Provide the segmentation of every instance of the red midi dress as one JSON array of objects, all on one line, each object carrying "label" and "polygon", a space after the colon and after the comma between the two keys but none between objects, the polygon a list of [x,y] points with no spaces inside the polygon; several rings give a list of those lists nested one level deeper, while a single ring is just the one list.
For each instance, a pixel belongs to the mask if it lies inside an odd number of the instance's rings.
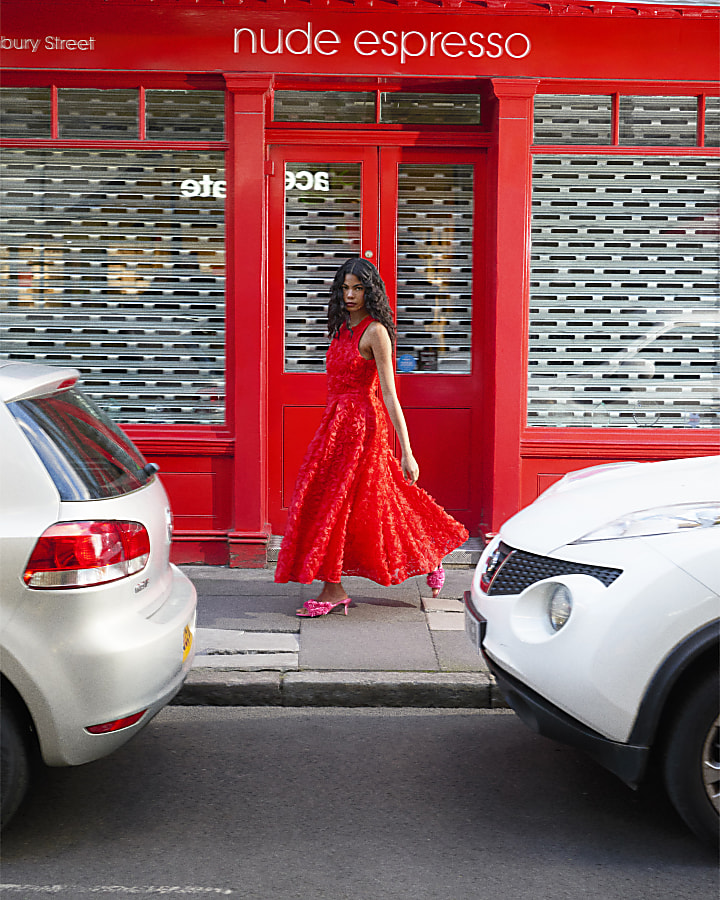
[{"label": "red midi dress", "polygon": [[390,446],[384,407],[378,391],[379,378],[375,361],[362,358],[357,344],[372,318],[367,317],[352,330],[344,325],[327,351],[328,401],[322,420],[310,444],[298,474],[274,581],[308,583],[316,579],[336,583],[345,575],[358,575],[383,585],[397,584],[412,576],[428,573],[438,567],[444,556],[468,539],[468,531],[442,509],[423,489],[408,483]]}]

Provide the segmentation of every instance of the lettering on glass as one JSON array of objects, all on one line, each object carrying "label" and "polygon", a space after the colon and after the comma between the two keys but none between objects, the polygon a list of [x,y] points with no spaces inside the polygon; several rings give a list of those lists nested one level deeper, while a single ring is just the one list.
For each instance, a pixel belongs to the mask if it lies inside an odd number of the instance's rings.
[{"label": "lettering on glass", "polygon": [[294,172],[286,169],[285,176],[285,184],[286,190],[290,190],[330,192],[329,172],[325,171],[312,172],[305,170]]},{"label": "lettering on glass", "polygon": [[205,173],[201,179],[186,179],[181,182],[180,187],[180,192],[183,197],[188,198],[202,197],[205,198],[211,197],[222,199],[226,198],[226,180],[214,180],[210,178],[209,174]]}]

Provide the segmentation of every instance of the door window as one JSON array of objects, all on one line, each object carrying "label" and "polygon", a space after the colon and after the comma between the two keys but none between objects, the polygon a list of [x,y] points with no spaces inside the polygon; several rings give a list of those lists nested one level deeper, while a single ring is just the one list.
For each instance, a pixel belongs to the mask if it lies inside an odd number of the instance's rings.
[{"label": "door window", "polygon": [[473,166],[469,164],[401,164],[398,171],[397,292],[397,371],[431,371],[447,373],[469,373],[471,369],[471,339],[474,199],[473,194]]},{"label": "door window", "polygon": [[324,371],[327,342],[327,315],[328,291],[336,270],[345,259],[359,255],[361,250],[361,163],[308,163],[287,161],[285,171],[285,372],[313,372]]}]

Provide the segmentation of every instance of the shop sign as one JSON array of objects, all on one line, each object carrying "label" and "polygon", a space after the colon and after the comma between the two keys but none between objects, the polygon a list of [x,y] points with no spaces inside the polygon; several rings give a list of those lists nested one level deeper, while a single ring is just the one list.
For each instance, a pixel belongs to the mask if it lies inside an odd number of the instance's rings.
[{"label": "shop sign", "polygon": [[209,11],[184,2],[162,4],[138,0],[132,5],[140,16],[124,16],[121,3],[99,3],[95,0],[4,0],[0,47],[7,67],[72,68],[197,72],[250,71],[383,76],[395,74],[410,75],[509,77],[717,79],[720,17],[711,9],[680,15],[639,14],[637,4],[609,3],[572,7],[520,4],[515,15],[512,3],[497,14],[492,9],[466,7],[460,14],[448,5],[431,12],[417,8],[345,10],[341,0],[329,0],[310,11],[288,8],[279,0],[268,0],[263,9],[221,5]]},{"label": "shop sign", "polygon": [[355,56],[396,58],[402,66],[414,57],[436,57],[455,58],[465,56],[476,58],[486,56],[493,60],[504,55],[518,60],[528,56],[532,48],[530,37],[521,31],[505,35],[498,32],[483,33],[479,31],[463,32],[459,31],[413,30],[406,31],[362,29],[344,41],[338,32],[328,29],[317,29],[309,21],[304,27],[290,30],[279,28],[270,29],[234,28],[234,53],[241,54],[272,56],[279,54],[333,56],[345,50],[345,44]]}]

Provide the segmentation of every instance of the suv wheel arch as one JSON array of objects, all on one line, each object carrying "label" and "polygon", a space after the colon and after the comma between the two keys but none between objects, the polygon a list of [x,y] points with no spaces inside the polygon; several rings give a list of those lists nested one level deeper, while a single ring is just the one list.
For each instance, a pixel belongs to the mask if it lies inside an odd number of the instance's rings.
[{"label": "suv wheel arch", "polygon": [[720,661],[720,618],[704,626],[691,634],[668,655],[654,675],[643,698],[632,730],[627,740],[628,744],[651,747],[656,743],[656,737],[662,734],[684,698],[709,671],[717,672]]}]

